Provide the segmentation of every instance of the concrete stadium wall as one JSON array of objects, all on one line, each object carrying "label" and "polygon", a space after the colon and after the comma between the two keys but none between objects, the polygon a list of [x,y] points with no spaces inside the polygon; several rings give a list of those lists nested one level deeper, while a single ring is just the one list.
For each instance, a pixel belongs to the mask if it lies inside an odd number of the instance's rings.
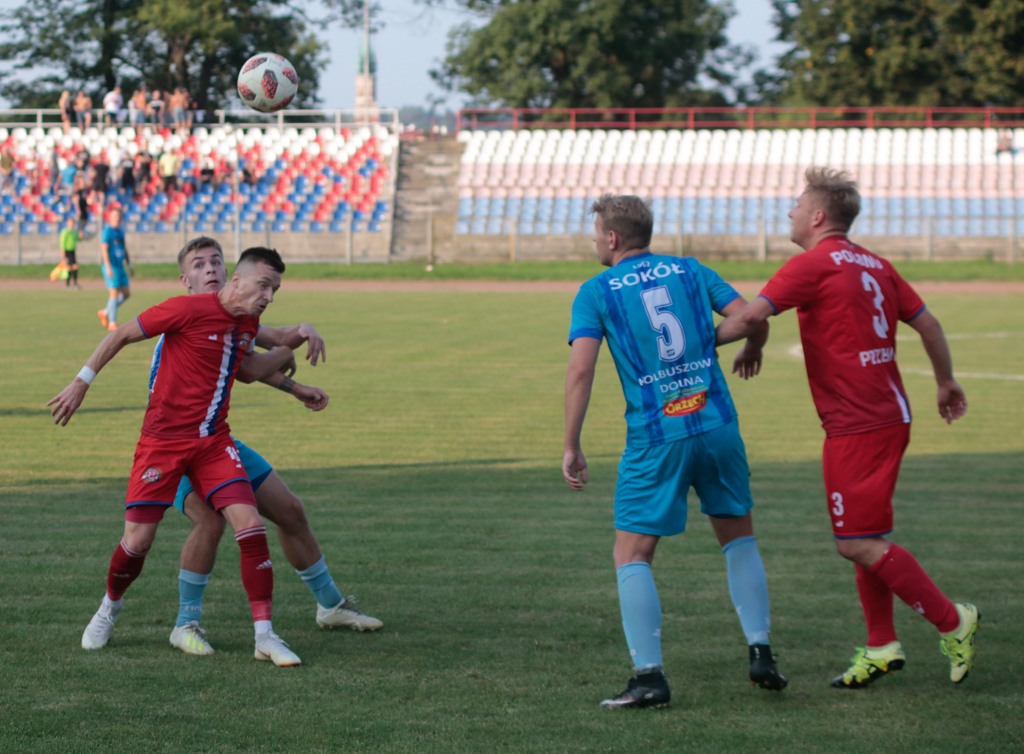
[{"label": "concrete stadium wall", "polygon": [[[269,246],[278,250],[287,262],[346,262],[347,238],[346,233],[284,233],[262,233],[242,233],[240,250],[253,246]],[[128,233],[126,237],[126,246],[133,263],[174,262],[187,238],[180,233],[142,234]],[[352,256],[354,262],[388,262],[390,233],[384,230],[376,233],[358,232],[352,235]],[[26,263],[58,263],[61,257],[57,235],[21,235],[21,262]],[[98,263],[100,259],[100,241],[97,233],[79,242],[77,258],[80,263]],[[0,237],[0,264],[17,264],[19,239],[14,235]],[[235,259],[235,233],[230,232],[221,234],[207,233],[222,243],[228,263]],[[200,234],[190,233],[188,239]]]},{"label": "concrete stadium wall", "polygon": [[[512,240],[509,236],[455,236],[451,254],[437,256],[441,261],[458,262],[507,261],[514,255],[516,260],[550,260],[593,259],[595,254],[591,236],[580,235],[522,236]],[[1016,239],[993,237],[942,237],[934,238],[856,236],[852,240],[873,252],[893,260],[933,259],[937,260],[986,259],[1013,261],[1018,256]],[[690,235],[685,236],[657,235],[652,240],[651,249],[657,253],[680,254],[705,258],[757,259],[760,239],[757,235]],[[770,236],[766,238],[767,258],[771,260],[785,260],[800,251],[786,236]]]}]

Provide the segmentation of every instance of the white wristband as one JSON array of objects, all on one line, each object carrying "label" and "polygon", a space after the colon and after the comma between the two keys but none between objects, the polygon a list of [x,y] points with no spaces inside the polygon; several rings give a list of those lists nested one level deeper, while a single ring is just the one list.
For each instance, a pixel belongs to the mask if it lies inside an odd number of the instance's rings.
[{"label": "white wristband", "polygon": [[88,385],[91,385],[96,375],[95,371],[87,366],[83,366],[83,367],[78,374],[77,377],[83,381]]}]

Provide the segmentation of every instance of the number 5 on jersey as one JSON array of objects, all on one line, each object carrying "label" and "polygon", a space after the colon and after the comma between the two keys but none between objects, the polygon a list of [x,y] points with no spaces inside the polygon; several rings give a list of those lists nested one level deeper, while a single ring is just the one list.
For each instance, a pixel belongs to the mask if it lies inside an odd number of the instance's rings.
[{"label": "number 5 on jersey", "polygon": [[659,357],[664,361],[676,361],[684,356],[685,346],[685,336],[681,322],[672,312],[666,311],[673,303],[667,286],[660,286],[641,291],[641,298],[652,329],[660,334],[657,339]]}]

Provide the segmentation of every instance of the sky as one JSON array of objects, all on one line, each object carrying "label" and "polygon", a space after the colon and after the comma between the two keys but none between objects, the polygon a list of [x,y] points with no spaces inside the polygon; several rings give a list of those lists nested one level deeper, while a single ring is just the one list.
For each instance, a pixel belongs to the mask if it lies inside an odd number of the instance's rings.
[{"label": "sky", "polygon": [[[383,107],[426,106],[430,96],[447,96],[444,107],[456,109],[465,103],[462,97],[442,92],[430,78],[428,72],[444,56],[448,29],[474,17],[461,10],[439,8],[427,10],[412,0],[377,0],[384,9],[380,18],[386,26],[371,41],[378,63],[377,86],[378,101]],[[350,109],[354,107],[355,77],[358,52],[362,42],[362,32],[334,27],[313,30],[326,42],[329,64],[321,77],[320,96],[323,107],[330,109]],[[773,57],[782,51],[782,46],[769,41],[774,34],[770,0],[732,0],[737,12],[726,31],[730,41],[755,46],[760,56],[759,65],[768,65]],[[0,9],[19,7],[25,0],[0,0]],[[307,6],[314,15],[321,6],[319,0],[309,0]],[[8,105],[0,99],[0,106]]]}]

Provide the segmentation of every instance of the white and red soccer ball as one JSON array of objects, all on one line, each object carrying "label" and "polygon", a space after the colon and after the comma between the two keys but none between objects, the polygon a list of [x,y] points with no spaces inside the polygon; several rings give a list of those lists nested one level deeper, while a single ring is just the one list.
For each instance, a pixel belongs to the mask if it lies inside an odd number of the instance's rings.
[{"label": "white and red soccer ball", "polygon": [[237,81],[237,91],[243,102],[251,108],[264,113],[276,112],[288,106],[296,95],[298,87],[298,78],[293,65],[284,57],[275,53],[258,53],[245,62],[239,73]]}]

